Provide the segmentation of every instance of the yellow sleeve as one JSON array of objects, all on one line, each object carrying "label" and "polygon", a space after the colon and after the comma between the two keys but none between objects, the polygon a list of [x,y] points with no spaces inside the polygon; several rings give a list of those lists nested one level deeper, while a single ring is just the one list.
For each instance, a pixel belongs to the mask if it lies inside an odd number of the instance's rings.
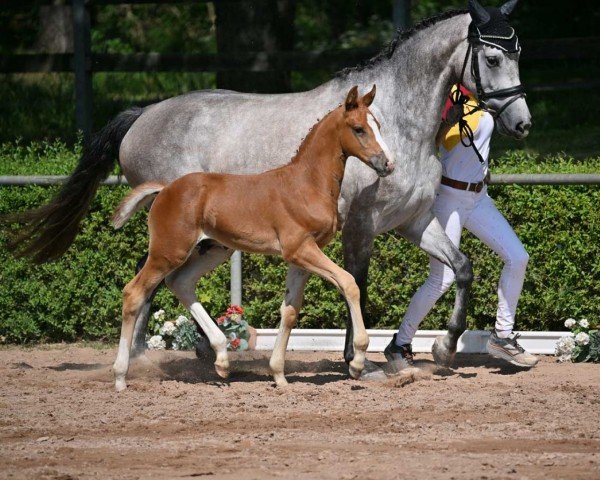
[{"label": "yellow sleeve", "polygon": [[[442,144],[446,151],[449,151],[456,147],[461,140],[458,123],[451,128],[443,139]],[[477,130],[481,118],[484,112],[479,110],[464,117],[473,132]],[[470,101],[465,106],[465,112],[468,113],[476,107],[477,103],[475,97],[470,97]]]}]

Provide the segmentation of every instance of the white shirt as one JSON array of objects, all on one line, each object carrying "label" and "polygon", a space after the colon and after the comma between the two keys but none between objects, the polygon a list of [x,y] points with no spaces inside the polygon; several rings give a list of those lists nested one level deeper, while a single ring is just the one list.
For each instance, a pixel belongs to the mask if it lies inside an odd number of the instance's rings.
[{"label": "white shirt", "polygon": [[494,121],[492,116],[486,112],[478,112],[466,118],[474,133],[474,143],[484,160],[483,165],[480,161],[472,147],[465,147],[460,140],[458,136],[458,126],[456,125],[449,131],[439,148],[443,170],[443,175],[452,179],[472,183],[477,183],[482,181],[488,173],[488,160],[490,148],[490,142],[494,127]]}]

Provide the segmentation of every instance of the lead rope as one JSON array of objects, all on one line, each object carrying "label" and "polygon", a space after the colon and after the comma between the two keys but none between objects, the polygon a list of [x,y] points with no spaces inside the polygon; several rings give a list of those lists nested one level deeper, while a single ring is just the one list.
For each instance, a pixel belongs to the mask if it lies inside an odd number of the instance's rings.
[{"label": "lead rope", "polygon": [[464,117],[471,115],[480,110],[482,110],[481,106],[472,107],[469,113],[465,113],[465,106],[469,102],[469,97],[464,94],[460,89],[464,76],[468,60],[472,47],[471,42],[469,44],[462,69],[460,80],[456,85],[455,91],[451,94],[450,98],[451,102],[454,106],[459,105],[461,106],[461,114],[458,122],[461,144],[467,148],[471,147],[474,151],[480,163],[484,165],[485,161],[477,148],[474,141],[474,132]]}]

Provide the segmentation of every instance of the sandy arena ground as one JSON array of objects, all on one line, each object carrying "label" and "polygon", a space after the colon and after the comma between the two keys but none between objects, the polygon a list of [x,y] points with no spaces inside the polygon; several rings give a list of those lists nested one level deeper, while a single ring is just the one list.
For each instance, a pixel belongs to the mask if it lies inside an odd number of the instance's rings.
[{"label": "sandy arena ground", "polygon": [[[429,355],[418,356],[426,373],[415,379],[391,379],[383,383],[349,381],[340,353],[289,352],[287,366],[289,388],[277,390],[268,375],[266,351],[233,356],[233,373],[229,382],[222,382],[190,352],[149,352],[146,361],[138,361],[130,370],[128,390],[120,394],[114,393],[110,368],[116,349],[94,349],[67,345],[35,349],[9,348],[0,349],[0,478],[54,479],[113,478],[143,479],[204,477],[234,479],[283,478],[287,479],[310,478],[340,479],[527,478],[600,478],[600,365],[557,364],[553,358],[545,357],[534,371],[522,371],[481,355],[459,355],[455,371],[436,371]],[[383,362],[382,354],[369,354],[371,360]]]}]

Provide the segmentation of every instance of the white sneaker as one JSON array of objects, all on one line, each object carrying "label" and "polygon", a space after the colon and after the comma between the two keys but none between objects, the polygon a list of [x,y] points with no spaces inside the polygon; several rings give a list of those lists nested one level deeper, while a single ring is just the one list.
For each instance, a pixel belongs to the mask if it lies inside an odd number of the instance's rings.
[{"label": "white sneaker", "polygon": [[525,351],[522,346],[520,346],[517,340],[521,335],[512,333],[508,338],[499,338],[495,330],[491,334],[487,343],[487,351],[493,357],[502,359],[514,365],[521,367],[529,368],[533,367],[538,363],[539,358]]}]

